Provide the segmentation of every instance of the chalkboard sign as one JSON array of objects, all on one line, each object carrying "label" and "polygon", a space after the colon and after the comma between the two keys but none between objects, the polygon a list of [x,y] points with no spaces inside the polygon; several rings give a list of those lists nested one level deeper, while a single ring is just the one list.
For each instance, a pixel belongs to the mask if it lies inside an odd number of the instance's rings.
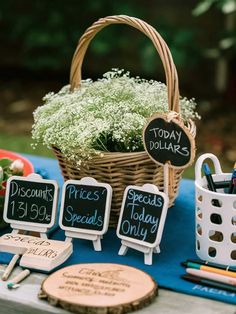
[{"label": "chalkboard sign", "polygon": [[40,175],[32,174],[27,177],[13,176],[7,181],[6,192],[6,197],[4,207],[4,220],[9,223],[21,225],[23,230],[26,229],[22,226],[40,226],[48,228],[52,227],[54,225],[57,206],[58,188],[56,181],[42,179]]},{"label": "chalkboard sign", "polygon": [[150,247],[156,247],[160,242],[165,220],[167,211],[168,199],[165,193],[159,192],[157,187],[151,184],[146,184],[142,187],[134,186],[128,186],[125,191],[121,211],[117,228],[117,235],[119,238]]},{"label": "chalkboard sign", "polygon": [[144,129],[143,136],[144,145],[145,149],[151,158],[157,163],[163,165],[168,162],[172,167],[180,168],[185,167],[192,163],[194,159],[195,151],[195,146],[193,138],[188,129],[176,119],[172,119],[171,121],[167,121],[167,116],[163,115],[154,115],[151,119],[147,125]]},{"label": "chalkboard sign", "polygon": [[78,232],[82,233],[97,234],[101,235],[107,231],[110,211],[111,195],[111,188],[109,184],[98,183],[95,179],[86,177],[81,180],[67,180],[63,187],[61,207],[59,223],[61,228],[64,230]]}]

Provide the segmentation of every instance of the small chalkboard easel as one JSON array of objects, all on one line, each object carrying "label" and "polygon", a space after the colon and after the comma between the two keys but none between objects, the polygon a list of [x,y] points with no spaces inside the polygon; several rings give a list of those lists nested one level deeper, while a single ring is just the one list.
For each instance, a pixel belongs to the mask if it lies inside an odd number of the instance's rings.
[{"label": "small chalkboard easel", "polygon": [[159,190],[154,184],[146,184],[141,187],[137,186],[128,186],[125,191],[124,194],[121,211],[117,228],[117,235],[121,240],[122,244],[118,254],[121,255],[125,255],[129,247],[135,249],[144,253],[144,260],[145,264],[150,265],[152,264],[152,257],[153,253],[160,253],[160,244],[165,221],[166,217],[169,199],[167,195]]},{"label": "small chalkboard easel", "polygon": [[58,183],[54,180],[45,180],[38,174],[33,173],[26,177],[16,176],[9,178],[7,182],[3,216],[5,221],[10,224],[14,234],[18,233],[20,229],[25,232],[39,232],[41,237],[47,238],[46,232],[54,225],[57,207],[58,193]]},{"label": "small chalkboard easel", "polygon": [[[6,197],[4,207],[4,220],[9,223],[14,230],[10,233],[5,234],[0,237],[0,251],[21,255],[20,266],[42,271],[49,272],[62,264],[72,254],[73,250],[72,244],[63,241],[49,240],[46,233],[54,224],[57,209],[58,191],[58,186],[56,181],[42,179],[41,175],[32,174],[26,177],[14,176],[7,180],[6,193]],[[12,261],[16,261],[18,257],[13,257]],[[34,232],[33,236],[26,233]],[[35,232],[40,234],[35,237]]]},{"label": "small chalkboard easel", "polygon": [[63,187],[59,224],[61,229],[65,230],[66,241],[72,241],[72,238],[77,238],[91,240],[95,251],[101,251],[101,240],[108,227],[112,193],[112,187],[108,184],[98,182],[93,178],[89,177],[85,177],[80,180],[70,180],[66,181]]}]

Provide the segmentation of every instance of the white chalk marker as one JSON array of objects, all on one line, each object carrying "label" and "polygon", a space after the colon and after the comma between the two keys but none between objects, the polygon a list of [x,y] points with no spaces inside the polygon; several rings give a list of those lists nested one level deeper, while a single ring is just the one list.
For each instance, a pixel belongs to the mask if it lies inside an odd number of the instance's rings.
[{"label": "white chalk marker", "polygon": [[14,289],[18,287],[19,287],[18,283],[25,279],[30,273],[30,270],[26,269],[20,273],[14,278],[13,277],[12,281],[7,284],[8,289]]},{"label": "white chalk marker", "polygon": [[10,275],[16,263],[20,256],[16,254],[17,255],[14,255],[9,264],[5,270],[4,275],[3,273],[2,280],[5,281],[6,281]]}]

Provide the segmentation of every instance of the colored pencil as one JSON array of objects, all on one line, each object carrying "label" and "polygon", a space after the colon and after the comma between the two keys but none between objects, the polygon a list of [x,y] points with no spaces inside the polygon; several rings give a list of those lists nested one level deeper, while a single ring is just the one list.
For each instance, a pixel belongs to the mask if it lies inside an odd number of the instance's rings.
[{"label": "colored pencil", "polygon": [[187,262],[185,266],[189,268],[192,268],[200,270],[209,272],[226,276],[234,278],[236,278],[236,272],[228,271],[221,269],[208,266],[204,265],[196,264],[198,263]]},{"label": "colored pencil", "polygon": [[236,267],[228,266],[214,263],[206,261],[195,259],[187,259],[187,261],[182,263],[181,264],[186,267],[187,267],[187,262],[190,262],[202,265],[204,265],[208,266],[213,267],[227,271],[229,271],[236,272]]},{"label": "colored pencil", "polygon": [[214,273],[203,270],[196,269],[192,268],[188,268],[187,267],[186,272],[191,275],[196,276],[207,279],[213,280],[219,282],[226,283],[224,284],[229,284],[235,286],[236,286],[236,278],[233,278],[219,274]]},{"label": "colored pencil", "polygon": [[200,284],[204,286],[208,286],[213,287],[219,289],[228,290],[226,291],[236,292],[236,287],[232,286],[233,285],[226,284],[212,280],[206,279],[200,277],[194,276],[187,274],[186,275],[182,275],[181,278],[188,281],[195,283]]}]

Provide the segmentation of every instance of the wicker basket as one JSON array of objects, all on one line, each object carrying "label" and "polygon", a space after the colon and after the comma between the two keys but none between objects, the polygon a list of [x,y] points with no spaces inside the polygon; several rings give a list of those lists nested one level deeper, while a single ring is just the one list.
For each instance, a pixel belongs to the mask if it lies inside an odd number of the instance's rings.
[{"label": "wicker basket", "polygon": [[[103,157],[96,157],[82,165],[79,170],[74,163],[66,159],[57,147],[53,147],[53,151],[58,159],[61,170],[65,180],[72,179],[80,179],[85,176],[90,176],[101,182],[109,183],[113,189],[113,193],[112,206],[110,220],[110,226],[116,226],[120,210],[124,190],[127,185],[142,185],[145,183],[152,183],[158,186],[162,192],[164,189],[164,172],[163,167],[156,164],[151,160],[145,151],[132,153],[111,152],[111,153],[104,152]],[[81,82],[81,69],[84,56],[90,42],[99,31],[110,24],[127,24],[137,29],[150,38],[161,58],[165,72],[168,95],[169,110],[179,113],[179,95],[178,78],[175,66],[173,62],[171,54],[165,42],[156,30],[151,26],[142,20],[128,16],[121,15],[117,16],[111,16],[100,19],[87,29],[81,38],[73,57],[71,68],[70,82],[72,90],[79,87]],[[183,169],[177,169],[169,168],[168,191],[170,201],[169,206],[172,206],[177,195],[179,183],[182,175]],[[195,125],[191,122],[188,126],[190,133],[195,137]]]}]

